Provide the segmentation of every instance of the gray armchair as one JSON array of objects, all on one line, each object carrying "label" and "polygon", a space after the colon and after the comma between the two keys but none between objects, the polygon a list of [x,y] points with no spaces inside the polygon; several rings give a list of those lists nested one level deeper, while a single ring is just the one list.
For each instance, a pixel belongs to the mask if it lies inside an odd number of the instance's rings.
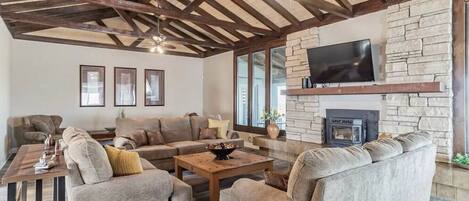
[{"label": "gray armchair", "polygon": [[14,131],[14,135],[16,142],[17,147],[26,144],[36,144],[43,143],[49,134],[52,134],[56,139],[60,139],[63,132],[63,129],[59,127],[62,122],[63,118],[57,115],[33,115],[27,116],[17,119],[19,124],[15,126]]}]

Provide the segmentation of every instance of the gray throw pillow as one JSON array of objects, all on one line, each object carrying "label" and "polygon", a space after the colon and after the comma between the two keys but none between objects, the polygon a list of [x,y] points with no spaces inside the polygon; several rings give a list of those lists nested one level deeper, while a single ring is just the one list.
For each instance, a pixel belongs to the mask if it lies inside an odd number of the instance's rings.
[{"label": "gray throw pillow", "polygon": [[150,131],[146,132],[148,140],[148,144],[151,145],[161,145],[165,144],[164,139],[160,132],[159,131],[157,132],[148,132]]},{"label": "gray throw pillow", "polygon": [[54,134],[55,132],[55,128],[51,127],[50,123],[42,121],[43,120],[34,119],[32,121],[31,119],[31,124],[32,124],[35,130],[49,134]]}]

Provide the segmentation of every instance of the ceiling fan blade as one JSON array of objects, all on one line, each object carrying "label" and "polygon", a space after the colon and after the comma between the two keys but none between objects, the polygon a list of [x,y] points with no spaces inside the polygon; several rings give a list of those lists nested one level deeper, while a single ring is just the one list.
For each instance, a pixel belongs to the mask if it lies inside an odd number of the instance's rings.
[{"label": "ceiling fan blade", "polygon": [[165,43],[164,43],[162,44],[161,44],[164,48],[171,49],[176,49],[176,46]]}]

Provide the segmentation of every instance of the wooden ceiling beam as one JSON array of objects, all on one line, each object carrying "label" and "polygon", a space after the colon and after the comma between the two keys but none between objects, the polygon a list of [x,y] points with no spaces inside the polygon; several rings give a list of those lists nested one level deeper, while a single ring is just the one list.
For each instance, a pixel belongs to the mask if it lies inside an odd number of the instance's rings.
[{"label": "wooden ceiling beam", "polygon": [[328,2],[324,0],[313,0],[315,1],[309,0],[294,0],[296,1],[304,4],[309,5],[318,9],[323,10],[329,13],[342,17],[347,19],[353,17],[353,13],[350,11],[344,8],[338,6],[334,4]]},{"label": "wooden ceiling beam", "polygon": [[[229,38],[217,31],[211,27],[204,24],[196,23],[196,25],[200,27],[209,33],[218,38],[226,43],[234,46],[234,42]],[[210,14],[201,8],[197,7],[196,6],[195,11],[202,16],[207,17],[213,19],[217,19],[216,17]],[[188,0],[177,0],[181,3],[185,5],[190,5],[190,1]],[[234,35],[236,31],[236,30],[224,28],[222,28],[226,31]]]},{"label": "wooden ceiling beam", "polygon": [[323,20],[324,18],[324,13],[317,8],[305,3],[302,1],[300,2],[298,2],[298,3],[311,13],[314,17],[320,20]]},{"label": "wooden ceiling beam", "polygon": [[133,20],[131,16],[126,12],[128,11],[118,9],[114,9],[123,20],[136,32],[143,34],[143,32],[141,30]]},{"label": "wooden ceiling beam", "polygon": [[10,12],[28,12],[38,10],[44,10],[59,7],[75,5],[79,4],[83,4],[84,3],[78,0],[48,0],[46,1],[36,1],[28,2],[3,5],[1,9],[2,14],[4,11],[5,13]]},{"label": "wooden ceiling beam", "polygon": [[300,25],[300,21],[290,12],[286,9],[279,3],[278,4],[277,0],[262,0],[267,4],[283,17],[292,24],[296,26],[298,26]]},{"label": "wooden ceiling beam", "polygon": [[183,10],[183,12],[187,13],[191,13],[192,12],[202,4],[205,0],[194,0],[186,6]]},{"label": "wooden ceiling beam", "polygon": [[[80,46],[100,48],[115,49],[131,51],[143,52],[150,53],[150,49],[146,48],[132,47],[125,47],[127,46],[120,47],[115,45],[100,43],[80,41],[77,40],[63,39],[46,37],[30,35],[19,34],[14,36],[15,39],[35,41],[39,41],[52,43],[72,45],[76,45]],[[169,55],[181,56],[190,57],[202,58],[203,56],[201,55],[190,53],[176,51],[166,50],[164,54]]]},{"label": "wooden ceiling beam", "polygon": [[351,12],[353,13],[353,5],[348,1],[350,0],[336,0],[336,2],[344,8],[345,8]]},{"label": "wooden ceiling beam", "polygon": [[[98,25],[79,23],[74,22],[55,17],[46,17],[37,15],[14,13],[5,13],[1,15],[5,19],[27,23],[36,24],[55,27],[61,27],[80,30],[102,33],[110,34],[114,34],[127,36],[139,38],[147,38],[151,39],[152,35],[147,34],[143,35],[137,32],[119,29],[100,26]],[[209,47],[213,47],[225,49],[232,49],[232,46],[216,43],[210,43],[210,42],[179,38],[167,37],[167,41],[176,43],[181,44],[191,44]]]},{"label": "wooden ceiling beam", "polygon": [[[69,20],[73,22],[87,22],[105,19],[108,18],[116,17],[118,16],[116,12],[111,8],[104,8],[106,9],[95,10],[77,13],[73,13],[55,16],[55,17],[59,17],[63,19]],[[14,22],[16,23],[12,23],[13,27],[12,26],[13,30],[16,34],[38,31],[46,29],[54,28],[55,27],[33,24],[20,23]],[[33,13],[29,13],[27,14],[31,14]],[[51,17],[53,16],[49,16],[47,17]]]},{"label": "wooden ceiling beam", "polygon": [[[191,45],[184,45],[184,46],[192,51],[196,52],[197,54],[202,55],[204,54],[204,52],[197,48]],[[161,30],[161,34],[162,33],[166,35],[170,35],[176,37],[178,37],[164,30]]]},{"label": "wooden ceiling beam", "polygon": [[[106,34],[110,37],[108,38],[111,38],[117,46],[123,47],[124,45],[116,35],[112,34]],[[95,22],[99,25],[105,27],[107,27],[107,25],[101,20],[96,20]]]},{"label": "wooden ceiling beam", "polygon": [[266,17],[260,13],[248,4],[242,0],[232,0],[233,3],[240,7],[248,13],[266,26],[278,33],[280,32],[280,28],[271,21]]},{"label": "wooden ceiling beam", "polygon": [[126,0],[82,0],[87,2],[116,8],[136,12],[146,14],[161,15],[167,18],[169,18],[181,20],[185,20],[197,23],[210,25],[228,28],[232,28],[255,33],[266,35],[270,35],[272,34],[270,30],[268,30],[256,27],[244,25],[217,19],[212,19],[205,17],[186,13],[182,13],[179,11],[159,8],[151,5],[139,3],[134,2]]}]

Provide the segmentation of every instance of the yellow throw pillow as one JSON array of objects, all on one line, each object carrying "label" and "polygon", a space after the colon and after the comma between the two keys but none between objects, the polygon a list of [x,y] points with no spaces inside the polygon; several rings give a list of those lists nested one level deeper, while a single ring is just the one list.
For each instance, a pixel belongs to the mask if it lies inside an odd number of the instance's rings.
[{"label": "yellow throw pillow", "polygon": [[111,146],[105,146],[105,149],[108,156],[108,158],[112,167],[114,177],[115,176],[123,176],[135,174],[139,174],[143,172],[143,170],[139,155],[135,152],[125,151],[127,150],[121,150]]},{"label": "yellow throw pillow", "polygon": [[227,134],[228,129],[230,121],[228,120],[217,120],[209,119],[208,122],[209,123],[208,127],[211,128],[216,128],[218,129],[217,134],[217,138],[226,139],[228,139]]}]

